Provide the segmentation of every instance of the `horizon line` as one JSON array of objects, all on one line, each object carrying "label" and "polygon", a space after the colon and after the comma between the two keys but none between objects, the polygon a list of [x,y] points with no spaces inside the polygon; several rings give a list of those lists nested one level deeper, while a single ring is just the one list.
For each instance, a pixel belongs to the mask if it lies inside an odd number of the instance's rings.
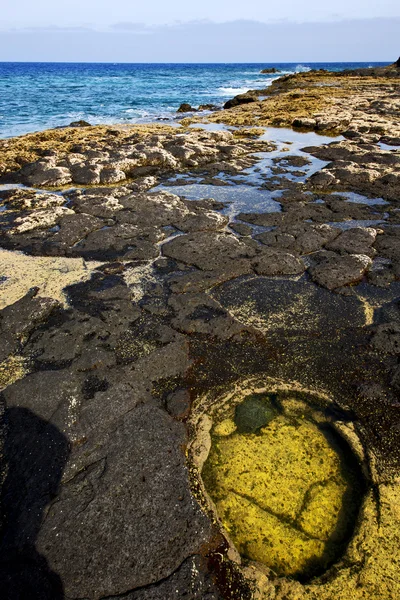
[{"label": "horizon line", "polygon": [[[352,60],[339,61],[341,60],[317,61],[313,60],[311,61],[298,59],[293,61],[269,61],[255,62],[251,61],[237,62],[215,61],[217,62],[200,62],[194,61],[184,62],[158,61],[142,62],[120,61],[50,61],[38,61],[20,60],[16,61],[8,60],[4,61],[0,59],[0,64],[108,64],[147,65],[234,65],[274,65],[278,64],[285,65],[289,65],[305,63],[312,64],[363,64],[367,63],[380,64],[385,63],[392,64],[392,60]],[[397,61],[395,59],[393,63]]]}]

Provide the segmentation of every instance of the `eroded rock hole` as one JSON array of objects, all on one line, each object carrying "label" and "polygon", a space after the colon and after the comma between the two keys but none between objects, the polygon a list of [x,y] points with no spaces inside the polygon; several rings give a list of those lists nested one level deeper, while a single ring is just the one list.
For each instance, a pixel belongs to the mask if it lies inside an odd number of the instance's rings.
[{"label": "eroded rock hole", "polygon": [[366,486],[358,461],[348,444],[335,428],[336,416],[307,402],[306,398],[292,393],[272,394],[264,393],[245,396],[241,402],[226,409],[213,423],[211,430],[211,448],[202,470],[203,482],[226,532],[242,558],[266,565],[278,576],[293,577],[303,582],[321,574],[341,556],[353,532]]}]

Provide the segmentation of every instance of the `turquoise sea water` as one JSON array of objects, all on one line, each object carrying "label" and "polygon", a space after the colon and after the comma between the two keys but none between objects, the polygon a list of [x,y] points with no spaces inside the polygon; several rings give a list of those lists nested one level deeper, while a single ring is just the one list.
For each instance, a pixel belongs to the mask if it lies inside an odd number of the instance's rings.
[{"label": "turquoise sea water", "polygon": [[83,119],[93,124],[104,123],[153,122],[158,119],[172,120],[177,117],[176,110],[183,101],[196,106],[209,103],[221,105],[230,98],[249,89],[262,89],[278,75],[261,75],[260,70],[267,67],[275,67],[286,73],[323,68],[336,71],[345,69],[388,63],[330,63],[278,64],[132,64],[48,63],[0,63],[0,137],[8,137],[49,128],[67,125],[72,121]]}]

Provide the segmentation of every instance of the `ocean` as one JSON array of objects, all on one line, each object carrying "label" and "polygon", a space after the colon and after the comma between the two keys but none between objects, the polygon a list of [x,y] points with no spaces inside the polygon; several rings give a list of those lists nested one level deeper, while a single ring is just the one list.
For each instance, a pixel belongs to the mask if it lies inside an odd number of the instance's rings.
[{"label": "ocean", "polygon": [[93,124],[134,123],[153,122],[157,120],[173,121],[177,117],[176,112],[181,103],[187,102],[194,106],[201,104],[212,104],[221,105],[230,98],[249,89],[262,89],[278,76],[259,74],[262,68],[275,67],[285,74],[322,68],[334,71],[352,68],[382,65],[389,63],[314,63],[204,64],[154,64],[70,63],[0,63],[0,137],[4,138],[66,125],[71,122],[83,119]]}]

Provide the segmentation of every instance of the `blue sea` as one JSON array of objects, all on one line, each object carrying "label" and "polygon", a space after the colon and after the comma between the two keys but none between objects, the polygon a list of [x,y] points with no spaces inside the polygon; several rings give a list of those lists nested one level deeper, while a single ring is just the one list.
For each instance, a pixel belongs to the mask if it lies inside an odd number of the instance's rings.
[{"label": "blue sea", "polygon": [[262,68],[275,67],[285,74],[323,68],[334,71],[351,68],[381,65],[389,63],[297,63],[223,64],[138,64],[42,63],[0,63],[0,137],[4,138],[66,125],[73,121],[82,119],[94,124],[133,123],[154,122],[160,119],[171,121],[177,118],[176,111],[182,102],[187,102],[194,106],[211,103],[221,105],[228,99],[249,89],[263,89],[278,75],[261,75]]}]

